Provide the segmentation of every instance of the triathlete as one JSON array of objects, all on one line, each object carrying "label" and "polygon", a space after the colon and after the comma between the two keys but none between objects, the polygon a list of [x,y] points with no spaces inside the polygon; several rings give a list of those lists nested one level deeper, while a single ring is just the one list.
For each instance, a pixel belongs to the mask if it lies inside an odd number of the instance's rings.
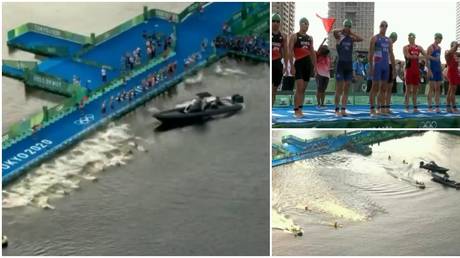
[{"label": "triathlete", "polygon": [[416,113],[418,112],[417,103],[417,93],[420,83],[420,75],[419,58],[420,54],[426,57],[426,53],[421,46],[415,44],[415,39],[416,37],[414,33],[409,33],[408,37],[409,45],[404,46],[403,50],[406,62],[405,71],[406,89],[405,108],[408,113],[409,109],[409,98],[412,97],[413,107],[413,112]]},{"label": "triathlete", "polygon": [[[352,21],[346,18],[343,23],[343,28],[334,30],[333,34],[336,40],[336,46],[338,57],[337,65],[336,70],[336,80],[335,107],[335,111],[336,115],[347,116],[346,108],[348,97],[348,92],[349,88],[353,75],[353,46],[354,42],[360,42],[364,40],[361,37],[355,34],[351,31]],[[339,110],[339,102],[341,102],[341,107]]]},{"label": "triathlete", "polygon": [[373,78],[372,85],[369,97],[370,107],[370,115],[372,116],[376,115],[375,104],[375,99],[377,95],[377,104],[382,105],[383,100],[383,96],[381,88],[386,84],[389,79],[390,68],[389,64],[391,60],[391,62],[393,71],[392,72],[393,77],[395,77],[395,60],[393,50],[393,46],[390,39],[385,36],[388,24],[385,20],[380,23],[380,29],[379,33],[371,38],[368,58],[369,62],[369,71]]},{"label": "triathlete", "polygon": [[[381,105],[380,110],[381,114],[391,114],[391,99],[393,87],[396,87],[396,76],[393,76],[393,71],[397,71],[393,67],[390,59],[389,61],[389,77],[386,85],[382,87],[383,93],[383,102]],[[397,40],[397,36],[398,37],[396,32],[392,32],[389,37],[393,45]]]},{"label": "triathlete", "polygon": [[432,104],[432,97],[434,92],[435,104],[435,110],[438,114],[440,111],[440,102],[441,84],[443,80],[441,62],[441,48],[439,45],[443,38],[441,33],[436,33],[434,36],[434,43],[429,46],[427,50],[427,63],[429,82],[429,91],[427,97],[428,109],[429,113],[433,111]]},{"label": "triathlete", "polygon": [[447,65],[447,77],[449,82],[449,86],[447,94],[446,102],[447,102],[446,108],[447,112],[451,113],[453,112],[457,113],[458,111],[456,104],[456,96],[455,96],[457,85],[460,84],[460,76],[458,68],[458,61],[457,52],[459,45],[457,41],[453,41],[450,46],[451,48],[445,53],[445,57]]},{"label": "triathlete", "polygon": [[[281,16],[278,14],[274,14],[272,17],[272,78],[272,105],[274,104],[276,97],[277,89],[281,82],[285,69],[283,69],[282,59],[284,62],[288,62],[289,58],[287,58],[288,51],[287,48],[287,37],[284,33],[280,32],[280,26]],[[286,63],[284,67],[288,67]]]},{"label": "triathlete", "polygon": [[306,18],[301,18],[299,22],[300,26],[299,32],[292,34],[289,40],[289,49],[290,53],[288,57],[295,58],[294,65],[291,65],[291,74],[295,74],[296,84],[296,90],[294,100],[294,109],[295,117],[300,118],[303,116],[302,111],[306,87],[310,78],[316,74],[316,55],[313,43],[313,38],[305,33],[308,31],[309,23]]}]

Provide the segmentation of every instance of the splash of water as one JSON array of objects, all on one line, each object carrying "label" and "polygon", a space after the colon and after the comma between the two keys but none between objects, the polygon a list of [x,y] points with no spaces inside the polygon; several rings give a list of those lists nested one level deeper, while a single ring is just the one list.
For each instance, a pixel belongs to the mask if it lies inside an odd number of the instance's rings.
[{"label": "splash of water", "polygon": [[201,70],[196,76],[190,77],[185,79],[184,83],[189,85],[202,83],[203,79],[203,73]]},{"label": "splash of water", "polygon": [[295,233],[302,232],[302,230],[300,226],[296,225],[294,221],[281,213],[281,212],[275,209],[272,209],[272,228],[282,230],[286,232]]},{"label": "splash of water", "polygon": [[237,68],[232,68],[222,67],[222,65],[221,64],[217,64],[215,69],[215,73],[222,76],[237,75],[247,75],[247,73]]},{"label": "splash of water", "polygon": [[132,158],[134,150],[145,151],[145,148],[139,145],[136,140],[130,132],[130,127],[126,124],[116,125],[112,122],[106,129],[98,132],[51,160],[43,163],[37,168],[34,169],[25,176],[2,191],[2,202],[3,208],[10,208],[31,205],[49,209],[55,208],[49,203],[50,199],[62,197],[80,188],[80,181],[96,181],[100,172],[112,166],[120,166],[125,164]]},{"label": "splash of water", "polygon": [[[333,188],[333,185],[329,184],[319,173],[310,166],[309,162],[317,162],[315,161],[301,161],[288,166],[279,167],[274,170],[273,187],[274,195],[273,203],[275,208],[289,213],[293,213],[304,216],[306,210],[310,213],[327,215],[328,218],[345,220],[350,221],[363,221],[369,219],[371,213],[360,207],[355,205],[351,205],[349,200],[347,203],[344,196],[337,195]],[[359,202],[364,200],[357,200]]]}]

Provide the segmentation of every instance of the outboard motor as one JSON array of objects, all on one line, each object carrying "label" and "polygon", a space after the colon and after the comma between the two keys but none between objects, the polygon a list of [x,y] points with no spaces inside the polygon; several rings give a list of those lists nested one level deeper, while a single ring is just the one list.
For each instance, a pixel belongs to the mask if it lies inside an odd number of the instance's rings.
[{"label": "outboard motor", "polygon": [[236,94],[232,96],[232,101],[235,103],[244,103],[244,97],[238,94]]}]

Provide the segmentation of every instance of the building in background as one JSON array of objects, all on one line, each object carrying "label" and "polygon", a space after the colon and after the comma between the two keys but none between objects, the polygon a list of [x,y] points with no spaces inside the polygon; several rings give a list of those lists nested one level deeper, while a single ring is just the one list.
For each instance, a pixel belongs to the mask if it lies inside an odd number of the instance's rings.
[{"label": "building in background", "polygon": [[277,13],[282,16],[281,25],[281,31],[286,34],[289,35],[293,33],[294,32],[295,16],[295,2],[273,2],[272,5],[272,13]]},{"label": "building in background", "polygon": [[456,38],[457,42],[460,42],[460,2],[457,2],[456,5]]},{"label": "building in background", "polygon": [[[342,24],[345,19],[351,19],[353,23],[352,31],[363,38],[365,40],[363,42],[355,43],[354,49],[357,51],[367,52],[369,48],[370,39],[373,35],[374,29],[374,10],[375,6],[374,2],[328,2],[328,16],[336,18],[334,29],[342,27]],[[331,32],[328,37],[328,43],[329,47],[335,49],[336,40]],[[458,6],[457,8],[457,18],[458,16]],[[457,30],[458,32],[458,25]]]}]

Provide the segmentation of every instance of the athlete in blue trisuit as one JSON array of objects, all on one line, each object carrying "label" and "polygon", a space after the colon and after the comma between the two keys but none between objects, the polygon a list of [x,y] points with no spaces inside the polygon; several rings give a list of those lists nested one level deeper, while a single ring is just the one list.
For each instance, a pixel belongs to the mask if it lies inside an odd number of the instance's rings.
[{"label": "athlete in blue trisuit", "polygon": [[[352,21],[346,18],[343,24],[343,29],[337,29],[332,32],[337,42],[336,47],[338,55],[338,58],[336,70],[336,82],[335,105],[335,111],[336,115],[347,116],[346,108],[348,97],[348,93],[350,82],[353,76],[353,46],[354,42],[360,42],[364,40],[361,37],[355,34],[351,31]],[[339,110],[339,102],[341,98],[341,107]]]},{"label": "athlete in blue trisuit", "polygon": [[376,115],[375,104],[375,98],[377,95],[377,103],[380,107],[383,102],[383,95],[382,86],[383,88],[389,79],[390,71],[389,59],[391,62],[393,79],[396,75],[395,68],[395,59],[393,51],[393,46],[390,39],[385,36],[388,24],[385,20],[380,23],[380,32],[376,35],[371,38],[370,42],[369,53],[368,58],[370,66],[369,70],[373,77],[372,86],[369,97],[370,107],[370,115],[372,116]]},{"label": "athlete in blue trisuit", "polygon": [[440,87],[443,80],[441,62],[441,48],[439,45],[443,38],[441,33],[436,33],[434,36],[434,43],[429,46],[427,50],[427,63],[429,82],[429,91],[427,97],[428,109],[429,113],[433,111],[432,106],[432,96],[434,91],[435,103],[435,110],[438,114],[440,111]]}]

